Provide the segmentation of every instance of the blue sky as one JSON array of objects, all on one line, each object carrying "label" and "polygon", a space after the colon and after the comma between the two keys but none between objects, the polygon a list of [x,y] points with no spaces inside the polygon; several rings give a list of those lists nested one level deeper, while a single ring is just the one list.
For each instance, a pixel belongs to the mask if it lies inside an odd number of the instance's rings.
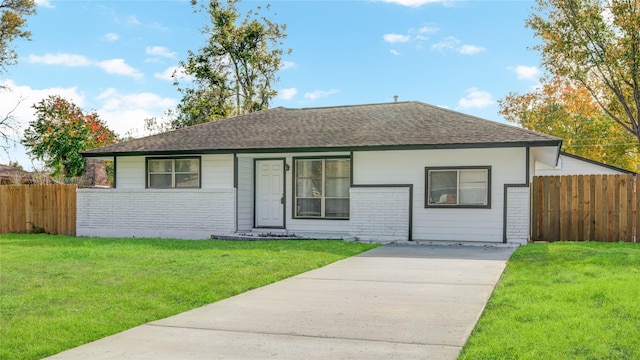
[{"label": "blue sky", "polygon": [[[278,73],[280,80],[275,87],[280,93],[271,105],[295,108],[390,102],[396,94],[399,101],[420,101],[501,122],[497,102],[511,92],[525,93],[536,86],[541,73],[538,53],[529,49],[538,42],[523,24],[535,5],[534,1],[476,1],[398,0],[372,1],[243,1],[239,6],[241,12],[271,3],[269,17],[276,22],[288,25],[284,48],[292,48],[292,53],[283,57],[285,67]],[[176,105],[181,97],[169,76],[190,49],[194,51],[204,44],[205,38],[199,31],[208,19],[202,14],[194,13],[189,1],[175,0],[153,1],[70,1],[38,0],[37,14],[28,18],[28,27],[32,32],[32,41],[16,41],[15,47],[19,55],[19,64],[8,68],[8,73],[0,81],[12,91],[0,93],[0,115],[9,112],[21,97],[22,101],[14,113],[22,132],[33,118],[32,104],[52,94],[62,95],[87,111],[95,110],[111,129],[122,135],[129,132],[136,136],[144,136],[143,119],[161,114]],[[15,146],[8,153],[0,153],[0,163],[16,161],[31,169],[31,162],[21,146]]]}]

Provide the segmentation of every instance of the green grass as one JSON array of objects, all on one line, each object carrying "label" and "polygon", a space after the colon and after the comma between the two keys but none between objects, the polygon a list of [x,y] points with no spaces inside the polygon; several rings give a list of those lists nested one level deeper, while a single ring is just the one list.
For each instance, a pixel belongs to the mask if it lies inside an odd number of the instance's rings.
[{"label": "green grass", "polygon": [[142,324],[214,302],[330,263],[372,249],[375,245],[346,243],[341,241],[272,241],[228,242],[212,240],[191,241],[158,239],[114,239],[78,238],[61,236],[8,234],[0,236],[0,359],[38,359]]},{"label": "green grass", "polygon": [[541,243],[531,244],[517,249],[507,264],[505,271],[485,310],[462,352],[459,359],[640,359],[640,244],[622,243],[563,242],[546,244]]}]

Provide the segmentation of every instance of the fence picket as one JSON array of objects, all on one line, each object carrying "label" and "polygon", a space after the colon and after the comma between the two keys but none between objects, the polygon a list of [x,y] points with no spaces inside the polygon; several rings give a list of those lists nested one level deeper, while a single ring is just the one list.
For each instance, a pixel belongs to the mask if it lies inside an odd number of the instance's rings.
[{"label": "fence picket", "polygon": [[2,185],[0,189],[0,233],[19,232],[32,232],[41,229],[48,233],[53,234],[75,235],[76,220],[76,185]]},{"label": "fence picket", "polygon": [[533,241],[542,240],[546,241],[569,240],[578,241],[582,240],[603,241],[639,241],[640,229],[640,180],[630,175],[587,175],[585,176],[549,176],[535,177],[532,186],[532,199],[531,210],[532,214],[531,237]]}]

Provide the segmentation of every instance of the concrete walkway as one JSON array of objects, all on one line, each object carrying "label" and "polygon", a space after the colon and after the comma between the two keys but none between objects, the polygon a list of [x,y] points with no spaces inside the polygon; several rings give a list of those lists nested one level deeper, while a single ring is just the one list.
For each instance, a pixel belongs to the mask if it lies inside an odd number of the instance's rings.
[{"label": "concrete walkway", "polygon": [[514,248],[438,246],[384,246],[357,256],[200,308],[165,319],[149,323],[56,355],[50,359],[364,359],[456,359],[477,321],[501,274]]}]

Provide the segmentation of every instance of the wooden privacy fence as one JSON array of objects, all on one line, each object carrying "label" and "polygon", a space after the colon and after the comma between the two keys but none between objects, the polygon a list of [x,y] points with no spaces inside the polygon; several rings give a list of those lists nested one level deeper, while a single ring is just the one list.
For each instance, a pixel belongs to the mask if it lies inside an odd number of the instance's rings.
[{"label": "wooden privacy fence", "polygon": [[532,198],[531,237],[533,241],[580,241],[585,240],[608,242],[622,241],[631,242],[640,242],[640,181],[631,175],[578,175],[576,176],[546,176],[534,177],[531,194]]},{"label": "wooden privacy fence", "polygon": [[0,186],[0,234],[12,232],[44,232],[52,234],[75,235],[76,227],[76,185],[23,185],[17,186],[16,185]]}]

